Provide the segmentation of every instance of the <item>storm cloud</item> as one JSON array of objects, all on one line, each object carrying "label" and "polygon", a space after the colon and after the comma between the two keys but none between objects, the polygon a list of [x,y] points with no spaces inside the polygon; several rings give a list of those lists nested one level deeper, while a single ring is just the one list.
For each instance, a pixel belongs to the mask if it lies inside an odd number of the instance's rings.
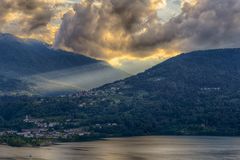
[{"label": "storm cloud", "polygon": [[[149,26],[153,26],[157,21],[157,10],[163,6],[165,1],[159,0],[88,0],[83,0],[78,4],[73,6],[74,11],[68,13],[64,15],[62,24],[58,34],[56,38],[55,46],[68,48],[77,52],[82,52],[87,54],[90,56],[100,58],[107,58],[112,57],[121,56],[122,52],[131,52],[133,43],[135,40]],[[137,57],[141,55],[136,54]]]},{"label": "storm cloud", "polygon": [[64,15],[62,24],[55,40],[55,47],[65,48],[97,58],[104,59],[109,59],[119,57],[123,55],[128,55],[134,57],[147,57],[156,54],[157,50],[174,50],[182,52],[199,49],[220,48],[239,47],[240,43],[240,0],[198,0],[195,5],[190,5],[189,0],[182,4],[182,10],[180,14],[163,23],[158,15],[158,10],[163,9],[167,2],[162,0],[83,0],[78,4],[74,5],[73,10]]},{"label": "storm cloud", "polygon": [[13,19],[17,19],[18,23],[18,27],[22,29],[21,30],[25,32],[29,32],[33,31],[42,27],[46,27],[46,26],[50,21],[54,14],[53,8],[46,2],[41,0],[1,0],[0,11],[0,20],[1,24],[0,28],[3,28],[5,24],[9,23]]},{"label": "storm cloud", "polygon": [[155,46],[165,48],[173,48],[177,50],[184,51],[196,50],[201,49],[221,48],[225,48],[240,47],[240,17],[240,0],[199,0],[196,5],[192,6],[186,3],[183,6],[181,14],[173,18],[168,22],[166,23],[156,31],[150,31],[140,36],[143,41],[139,41],[135,43],[135,46]]}]

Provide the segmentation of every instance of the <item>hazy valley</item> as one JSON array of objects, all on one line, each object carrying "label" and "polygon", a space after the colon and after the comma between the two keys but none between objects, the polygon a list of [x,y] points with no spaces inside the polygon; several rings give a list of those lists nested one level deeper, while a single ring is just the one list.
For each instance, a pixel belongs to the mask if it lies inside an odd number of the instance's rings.
[{"label": "hazy valley", "polygon": [[105,62],[93,59],[82,55],[64,51],[62,50],[54,49],[49,45],[39,41],[28,39],[21,39],[9,34],[0,34],[0,76],[2,77],[0,81],[0,94],[3,95],[59,95],[94,88],[110,82],[128,77],[129,74],[114,68]]}]

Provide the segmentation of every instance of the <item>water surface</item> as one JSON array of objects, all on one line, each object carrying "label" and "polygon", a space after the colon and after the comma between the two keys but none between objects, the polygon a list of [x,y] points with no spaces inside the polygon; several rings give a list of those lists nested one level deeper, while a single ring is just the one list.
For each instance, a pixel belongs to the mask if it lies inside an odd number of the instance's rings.
[{"label": "water surface", "polygon": [[47,147],[37,148],[16,148],[5,146],[0,146],[0,160],[29,160],[27,159],[36,160],[240,160],[240,138],[226,137],[176,137],[156,136],[154,137],[142,137],[120,138],[108,139],[104,141],[100,141],[79,143],[70,143]]}]

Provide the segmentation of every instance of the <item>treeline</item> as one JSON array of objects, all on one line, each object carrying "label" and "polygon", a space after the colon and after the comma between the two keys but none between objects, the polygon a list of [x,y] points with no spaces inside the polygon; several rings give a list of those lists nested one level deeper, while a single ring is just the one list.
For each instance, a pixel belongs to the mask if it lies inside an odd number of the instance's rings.
[{"label": "treeline", "polygon": [[48,145],[53,143],[51,142],[53,141],[44,139],[30,138],[25,138],[21,136],[13,135],[8,135],[4,136],[0,136],[0,143],[2,144],[6,144],[10,146],[17,147],[30,146],[35,147],[39,146],[43,146]]}]

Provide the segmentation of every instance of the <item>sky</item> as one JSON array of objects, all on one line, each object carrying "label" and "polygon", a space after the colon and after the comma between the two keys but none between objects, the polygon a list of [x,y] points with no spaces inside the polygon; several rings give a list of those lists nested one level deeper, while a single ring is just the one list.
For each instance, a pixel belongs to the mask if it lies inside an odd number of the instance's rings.
[{"label": "sky", "polygon": [[71,51],[98,59],[105,60],[115,67],[119,68],[132,74],[144,71],[144,70],[169,58],[188,51],[218,48],[235,48],[239,47],[240,39],[240,0],[0,0],[0,32],[13,34],[19,37],[36,39],[51,44],[54,48],[58,48]]}]

